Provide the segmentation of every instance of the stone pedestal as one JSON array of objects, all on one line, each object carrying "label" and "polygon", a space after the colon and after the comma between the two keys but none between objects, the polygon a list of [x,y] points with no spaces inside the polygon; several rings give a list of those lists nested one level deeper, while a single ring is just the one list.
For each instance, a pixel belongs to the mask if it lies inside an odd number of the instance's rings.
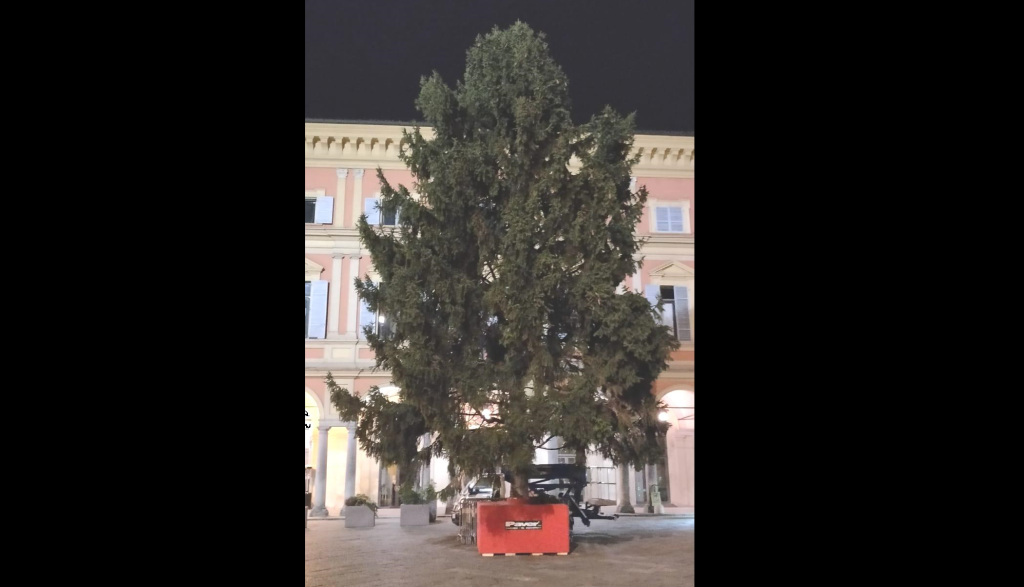
[{"label": "stone pedestal", "polygon": [[347,506],[344,508],[345,520],[345,528],[375,527],[375,514],[368,506],[362,505],[360,506]]},{"label": "stone pedestal", "polygon": [[400,526],[421,526],[428,525],[436,519],[436,502],[431,504],[422,504],[412,505],[404,504],[400,506],[401,510],[400,515]]}]

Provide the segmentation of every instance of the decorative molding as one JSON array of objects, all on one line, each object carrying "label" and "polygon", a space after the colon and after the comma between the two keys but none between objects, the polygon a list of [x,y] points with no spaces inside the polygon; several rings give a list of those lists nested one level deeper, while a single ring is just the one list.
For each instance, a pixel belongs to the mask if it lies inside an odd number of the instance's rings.
[{"label": "decorative molding", "polygon": [[305,281],[316,281],[320,280],[320,276],[324,269],[324,267],[306,258],[305,261]]},{"label": "decorative molding", "polygon": [[347,178],[348,172],[349,170],[346,168],[340,168],[335,170],[338,178],[343,179]]},{"label": "decorative molding", "polygon": [[683,282],[694,280],[694,269],[686,265],[673,261],[656,268],[650,272],[651,284],[660,285],[683,285]]},{"label": "decorative molding", "polygon": [[[305,225],[304,244],[304,253],[312,254],[368,256],[370,252],[362,247],[357,229],[353,228],[339,228],[327,225]],[[664,258],[679,260],[687,260],[694,255],[694,236],[675,233],[656,233],[651,235],[639,235],[645,240],[635,256],[638,260],[646,257],[650,259]]]},{"label": "decorative molding", "polygon": [[364,169],[360,168],[354,170],[354,177],[358,179],[362,179],[364,175]]},{"label": "decorative molding", "polygon": [[[305,167],[341,167],[354,169],[357,177],[361,177],[363,168],[402,169],[406,168],[398,156],[403,139],[402,132],[405,127],[393,125],[305,123]],[[695,150],[695,137],[688,137],[638,134],[634,139],[632,155],[639,155],[640,160],[633,168],[633,177],[665,177],[694,178]],[[422,134],[429,139],[434,136],[430,127],[421,127]]]}]

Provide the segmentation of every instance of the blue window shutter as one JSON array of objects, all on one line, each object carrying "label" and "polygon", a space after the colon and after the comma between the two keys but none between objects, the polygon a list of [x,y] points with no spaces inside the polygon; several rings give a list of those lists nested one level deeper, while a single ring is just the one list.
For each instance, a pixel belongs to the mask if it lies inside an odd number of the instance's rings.
[{"label": "blue window shutter", "polygon": [[662,207],[658,207],[655,209],[656,213],[656,230],[659,232],[667,232],[670,230],[669,213],[667,208]]},{"label": "blue window shutter", "polygon": [[676,322],[678,339],[683,342],[691,342],[691,332],[689,310],[688,291],[686,287],[680,286],[674,286],[674,294],[676,309]]},{"label": "blue window shutter", "polygon": [[316,198],[314,217],[314,222],[318,224],[333,224],[333,211],[334,197],[322,196]]},{"label": "blue window shutter", "polygon": [[372,226],[380,224],[380,215],[378,205],[379,200],[376,198],[369,198],[364,200],[364,212],[367,217],[367,222]]},{"label": "blue window shutter", "polygon": [[[645,296],[651,304],[653,307],[658,303],[660,296],[660,286],[656,285],[649,285],[651,284],[645,286]],[[663,323],[663,318],[659,318],[659,323]]]},{"label": "blue window shutter", "polygon": [[311,282],[310,293],[310,302],[309,319],[307,333],[308,339],[324,339],[327,322],[327,313],[328,291],[329,282],[325,280]]},{"label": "blue window shutter", "polygon": [[670,225],[669,230],[672,232],[683,232],[683,228],[682,207],[673,207],[668,209],[669,211],[669,223]]}]

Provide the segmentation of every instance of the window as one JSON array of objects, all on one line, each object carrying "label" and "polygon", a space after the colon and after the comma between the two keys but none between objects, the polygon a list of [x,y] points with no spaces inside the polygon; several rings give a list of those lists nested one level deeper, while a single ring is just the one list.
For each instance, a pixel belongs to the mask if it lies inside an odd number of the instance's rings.
[{"label": "window", "polygon": [[[364,340],[364,328],[369,327],[374,334],[385,339],[389,338],[392,331],[392,325],[386,314],[371,311],[365,301],[360,298],[360,324],[359,337]],[[381,283],[376,285],[382,287]]]},{"label": "window", "polygon": [[690,324],[690,308],[688,288],[683,286],[663,286],[651,285],[646,287],[646,296],[652,305],[655,305],[660,297],[662,301],[662,324],[666,325],[677,339],[682,342],[692,342],[692,330]]},{"label": "window", "polygon": [[305,315],[306,339],[317,339],[321,340],[326,338],[328,292],[329,282],[325,280],[305,281]]},{"label": "window", "polygon": [[662,286],[660,289],[660,294],[663,301],[662,318],[662,323],[668,325],[678,340],[678,331],[676,322],[676,318],[674,294],[673,288],[668,286]]},{"label": "window", "polygon": [[605,466],[587,467],[587,478],[588,484],[585,489],[584,496],[586,500],[598,499],[617,500],[616,484],[617,480],[617,468],[613,466],[609,467]]},{"label": "window", "polygon": [[576,450],[568,448],[563,445],[558,451],[557,460],[558,464],[575,464],[576,460]]},{"label": "window", "polygon": [[305,193],[305,215],[304,219],[306,224],[333,224],[333,212],[334,198],[329,196],[324,196],[324,190],[307,190]]},{"label": "window", "polygon": [[316,197],[306,196],[305,201],[305,223],[314,223],[315,217],[316,201]]},{"label": "window", "polygon": [[639,471],[635,471],[636,501],[637,505],[646,504],[647,500],[646,469],[644,468]]},{"label": "window", "polygon": [[369,198],[364,201],[364,212],[367,217],[367,222],[372,226],[376,225],[387,226],[396,226],[399,216],[398,211],[384,212],[380,211],[380,198]]},{"label": "window", "polygon": [[655,228],[655,232],[678,233],[684,233],[683,208],[678,206],[658,206],[654,208],[656,217]]}]

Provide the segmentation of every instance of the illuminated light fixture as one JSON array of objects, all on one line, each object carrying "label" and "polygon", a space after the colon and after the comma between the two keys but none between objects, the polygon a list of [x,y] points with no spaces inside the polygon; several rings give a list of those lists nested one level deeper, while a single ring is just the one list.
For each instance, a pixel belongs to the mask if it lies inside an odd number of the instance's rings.
[{"label": "illuminated light fixture", "polygon": [[669,420],[669,415],[668,413],[663,411],[658,414],[658,420],[662,422],[668,422]]},{"label": "illuminated light fixture", "polygon": [[387,321],[386,320],[385,316],[382,315],[378,317],[378,322],[382,324],[383,324]]},{"label": "illuminated light fixture", "polygon": [[485,419],[490,419],[491,413],[492,412],[488,409],[484,409],[483,411],[482,409],[482,415],[483,415]]}]

